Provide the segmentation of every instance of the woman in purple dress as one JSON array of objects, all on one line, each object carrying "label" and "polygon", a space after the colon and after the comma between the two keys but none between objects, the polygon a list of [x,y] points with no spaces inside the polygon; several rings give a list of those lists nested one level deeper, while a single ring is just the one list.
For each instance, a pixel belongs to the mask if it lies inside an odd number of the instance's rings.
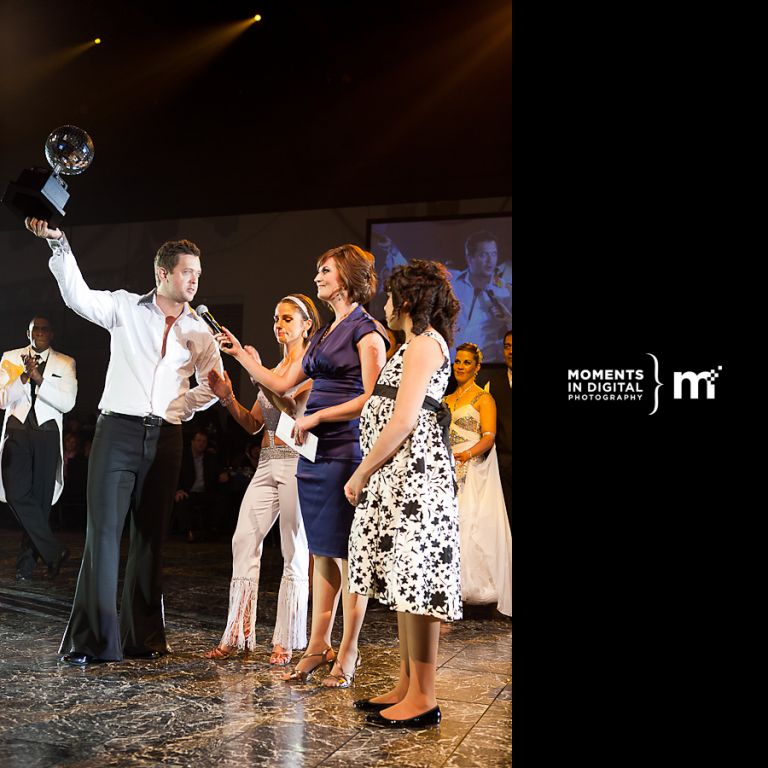
[{"label": "woman in purple dress", "polygon": [[[325,252],[317,261],[317,296],[334,310],[334,320],[313,337],[303,359],[303,371],[287,376],[276,375],[245,350],[226,328],[216,339],[221,343],[231,343],[233,347],[221,349],[236,358],[256,381],[280,395],[309,378],[314,382],[304,415],[295,422],[293,436],[301,446],[309,432],[319,437],[315,462],[300,457],[297,472],[300,505],[310,551],[314,556],[312,626],[307,650],[287,680],[305,683],[324,663],[331,666],[330,674],[322,681],[326,687],[345,688],[351,684],[360,661],[357,644],[367,604],[367,597],[349,593],[347,569],[348,543],[354,511],[343,493],[344,485],[360,463],[359,416],[373,389],[386,360],[387,333],[362,307],[375,293],[376,281],[373,256],[355,245],[343,245]],[[343,634],[337,655],[331,647],[331,634],[340,595],[343,607]]]}]

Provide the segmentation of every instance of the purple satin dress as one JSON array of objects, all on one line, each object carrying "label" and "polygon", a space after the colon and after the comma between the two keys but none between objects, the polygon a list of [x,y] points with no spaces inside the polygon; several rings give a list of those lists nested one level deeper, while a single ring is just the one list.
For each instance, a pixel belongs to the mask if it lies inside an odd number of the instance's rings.
[{"label": "purple satin dress", "polygon": [[[343,422],[323,422],[311,430],[319,439],[315,463],[300,456],[297,469],[299,501],[310,551],[316,555],[347,558],[348,540],[355,509],[345,499],[343,488],[362,459],[357,418]],[[354,399],[364,392],[357,342],[370,332],[378,332],[388,348],[389,342],[385,329],[361,307],[357,307],[326,338],[321,339],[327,326],[319,330],[312,339],[303,360],[303,370],[314,382],[304,415]]]}]

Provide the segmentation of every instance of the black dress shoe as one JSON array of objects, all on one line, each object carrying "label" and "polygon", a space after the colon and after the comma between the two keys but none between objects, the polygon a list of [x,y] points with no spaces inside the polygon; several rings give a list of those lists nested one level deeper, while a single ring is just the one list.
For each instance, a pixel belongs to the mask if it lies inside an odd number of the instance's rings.
[{"label": "black dress shoe", "polygon": [[90,655],[72,652],[61,657],[61,661],[69,664],[75,666],[83,667],[93,663],[100,663],[102,660],[96,658]]},{"label": "black dress shoe", "polygon": [[48,578],[55,578],[59,574],[61,567],[70,557],[70,553],[68,549],[64,547],[57,555],[48,567]]},{"label": "black dress shoe", "polygon": [[374,713],[366,715],[366,723],[384,727],[395,728],[425,727],[439,724],[441,719],[441,712],[439,706],[436,707],[416,716],[410,718],[397,720],[385,717],[378,713]]},{"label": "black dress shoe", "polygon": [[392,703],[383,703],[373,702],[369,699],[362,699],[354,701],[353,706],[359,710],[367,712],[379,712],[384,709],[395,705]]},{"label": "black dress shoe", "polygon": [[32,574],[26,573],[21,571],[17,571],[15,575],[15,581],[21,583],[28,582],[32,582]]}]

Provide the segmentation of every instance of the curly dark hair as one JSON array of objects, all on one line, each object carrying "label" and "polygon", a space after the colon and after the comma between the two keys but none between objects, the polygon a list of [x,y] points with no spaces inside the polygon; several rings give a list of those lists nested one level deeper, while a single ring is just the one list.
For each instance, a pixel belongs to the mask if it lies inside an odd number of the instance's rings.
[{"label": "curly dark hair", "polygon": [[450,284],[450,273],[441,263],[427,260],[414,259],[409,264],[395,267],[385,284],[385,291],[391,295],[395,312],[405,307],[412,320],[414,334],[420,334],[430,325],[441,334],[449,346],[453,344],[454,328],[460,305]]}]

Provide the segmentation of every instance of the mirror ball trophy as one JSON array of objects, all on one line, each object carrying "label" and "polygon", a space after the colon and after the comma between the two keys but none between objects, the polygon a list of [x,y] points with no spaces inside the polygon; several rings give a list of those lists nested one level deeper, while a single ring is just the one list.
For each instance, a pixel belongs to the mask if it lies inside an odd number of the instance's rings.
[{"label": "mirror ball trophy", "polygon": [[79,175],[89,167],[94,157],[94,146],[91,137],[82,129],[72,125],[64,125],[53,131],[48,137],[45,144],[45,156],[53,171],[48,171],[42,168],[30,168],[22,171],[17,181],[8,184],[1,202],[23,221],[27,216],[47,221],[54,228],[65,215],[64,208],[70,196],[61,175]]}]

